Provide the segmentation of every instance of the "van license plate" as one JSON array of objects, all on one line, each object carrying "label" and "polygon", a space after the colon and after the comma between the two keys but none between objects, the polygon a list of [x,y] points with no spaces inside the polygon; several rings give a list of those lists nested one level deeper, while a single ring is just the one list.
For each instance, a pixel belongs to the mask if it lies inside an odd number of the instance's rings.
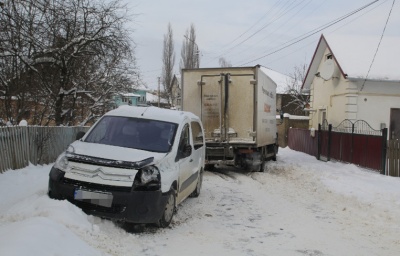
[{"label": "van license plate", "polygon": [[87,202],[105,207],[111,207],[113,199],[113,195],[111,193],[97,192],[76,189],[74,193],[74,199],[77,200]]}]

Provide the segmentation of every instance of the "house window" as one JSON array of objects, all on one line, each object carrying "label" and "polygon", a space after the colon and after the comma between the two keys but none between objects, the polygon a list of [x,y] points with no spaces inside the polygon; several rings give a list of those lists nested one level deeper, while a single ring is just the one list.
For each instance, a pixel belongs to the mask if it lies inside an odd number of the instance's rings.
[{"label": "house window", "polygon": [[319,109],[319,114],[318,121],[321,125],[325,119],[326,121],[327,116],[326,115],[326,109]]}]

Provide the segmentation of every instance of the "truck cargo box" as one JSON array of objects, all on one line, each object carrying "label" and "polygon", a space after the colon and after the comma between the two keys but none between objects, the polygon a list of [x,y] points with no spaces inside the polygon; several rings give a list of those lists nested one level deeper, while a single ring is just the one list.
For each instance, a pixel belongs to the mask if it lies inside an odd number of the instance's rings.
[{"label": "truck cargo box", "polygon": [[212,164],[219,163],[246,165],[241,158],[254,158],[254,153],[259,153],[261,162],[269,158],[275,158],[277,148],[276,143],[277,139],[276,124],[276,84],[264,71],[260,66],[248,67],[182,69],[182,109],[193,113],[201,117],[205,131],[207,162]]}]

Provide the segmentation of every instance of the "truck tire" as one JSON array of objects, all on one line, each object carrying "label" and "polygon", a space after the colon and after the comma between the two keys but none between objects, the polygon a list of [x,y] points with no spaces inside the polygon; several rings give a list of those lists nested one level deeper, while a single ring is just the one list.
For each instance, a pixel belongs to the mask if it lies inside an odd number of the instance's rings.
[{"label": "truck tire", "polygon": [[277,157],[276,157],[278,153],[279,147],[276,143],[274,146],[274,156],[272,158],[273,161],[276,161],[277,159]]},{"label": "truck tire", "polygon": [[215,165],[213,164],[205,164],[205,167],[204,167],[206,171],[214,171],[215,169]]}]

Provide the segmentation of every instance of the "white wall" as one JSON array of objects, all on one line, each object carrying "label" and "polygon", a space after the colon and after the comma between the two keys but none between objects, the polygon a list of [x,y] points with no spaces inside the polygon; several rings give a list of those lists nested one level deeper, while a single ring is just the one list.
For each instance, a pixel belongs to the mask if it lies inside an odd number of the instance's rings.
[{"label": "white wall", "polygon": [[[369,81],[365,83],[362,79],[346,79],[339,73],[336,65],[336,72],[332,79],[326,80],[320,77],[315,76],[312,83],[310,92],[311,96],[311,101],[310,108],[316,111],[310,113],[310,128],[318,128],[319,118],[323,110],[326,109],[326,115],[328,122],[335,126],[339,125],[344,119],[357,120],[363,120],[369,123],[373,129],[379,130],[383,122],[388,129],[390,122],[390,108],[400,108],[400,82],[376,81]],[[320,70],[325,60],[325,57],[320,64],[318,70]],[[325,55],[329,53],[327,48]]]}]

